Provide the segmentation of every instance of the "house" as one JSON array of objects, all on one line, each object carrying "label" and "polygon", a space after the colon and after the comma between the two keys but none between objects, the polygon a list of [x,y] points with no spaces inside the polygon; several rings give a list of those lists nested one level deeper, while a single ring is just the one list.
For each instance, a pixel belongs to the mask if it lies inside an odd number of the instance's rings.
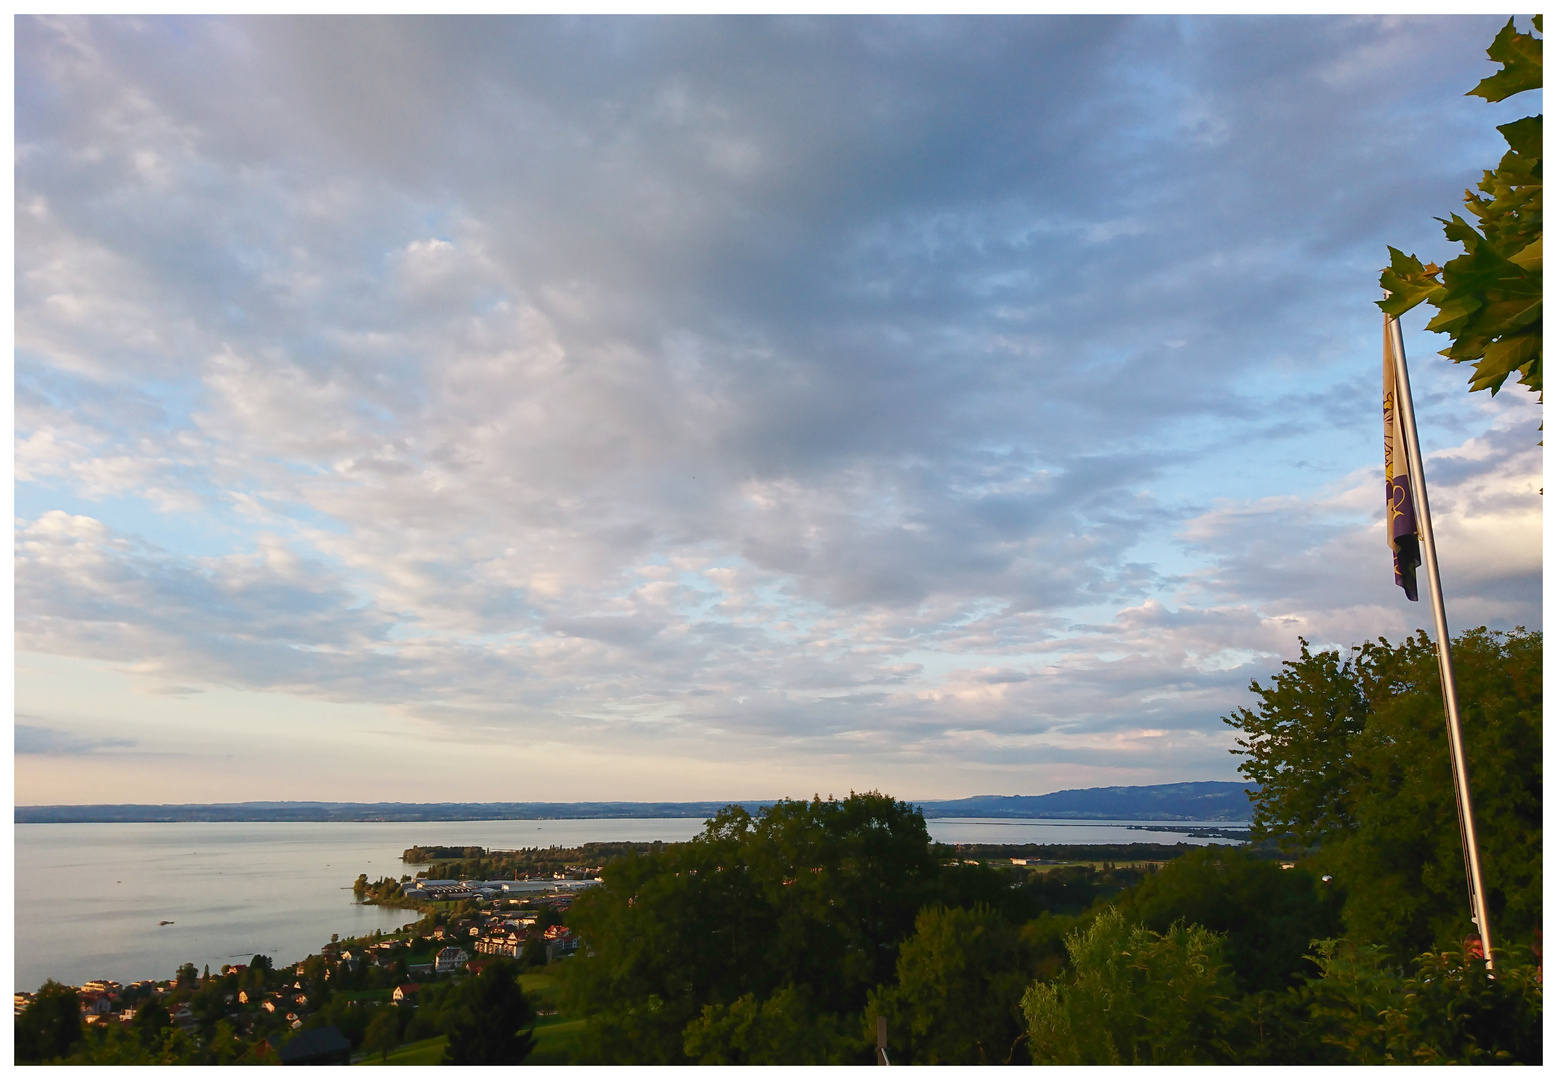
[{"label": "house", "polygon": [[396,987],[392,995],[392,999],[396,1002],[402,1002],[420,992],[420,985],[417,983],[407,983]]},{"label": "house", "polygon": [[524,938],[511,931],[506,933],[495,933],[477,940],[474,947],[478,954],[507,956],[518,958],[523,950]]},{"label": "house", "polygon": [[100,1017],[114,1010],[108,994],[101,993],[82,995],[81,1010],[84,1015],[90,1017]]},{"label": "house", "polygon": [[260,1006],[262,1010],[268,1013],[275,1013],[277,1006],[276,1000],[266,1000]]},{"label": "house", "polygon": [[562,957],[573,954],[578,949],[578,938],[562,926],[553,926],[547,928],[543,936],[548,964]]},{"label": "house", "polygon": [[441,950],[437,955],[435,961],[435,970],[439,973],[451,973],[460,970],[469,961],[469,956],[461,949],[456,946],[450,946]]}]

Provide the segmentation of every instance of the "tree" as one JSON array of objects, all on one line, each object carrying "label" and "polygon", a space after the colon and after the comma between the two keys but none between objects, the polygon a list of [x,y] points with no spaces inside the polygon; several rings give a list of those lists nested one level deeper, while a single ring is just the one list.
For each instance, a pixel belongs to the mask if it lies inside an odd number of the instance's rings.
[{"label": "tree", "polygon": [[[1446,237],[1465,250],[1440,268],[1390,247],[1391,262],[1379,282],[1391,295],[1378,306],[1396,318],[1425,300],[1439,311],[1426,328],[1450,334],[1450,346],[1442,352],[1457,363],[1474,362],[1471,392],[1488,388],[1494,395],[1511,375],[1538,395],[1542,394],[1542,301],[1542,116],[1538,114],[1498,127],[1509,147],[1496,170],[1484,172],[1477,194],[1466,190],[1464,205],[1475,226],[1455,214],[1443,222]],[[1489,59],[1502,65],[1499,72],[1481,81],[1469,94],[1494,102],[1543,86],[1542,40],[1516,31],[1512,17],[1487,50]],[[1533,19],[1535,30],[1541,32],[1542,16]]]},{"label": "tree", "polygon": [[238,1037],[232,1025],[225,1018],[216,1022],[209,1037],[201,1049],[200,1059],[203,1064],[224,1065],[233,1064],[244,1052],[246,1048]]},{"label": "tree", "polygon": [[521,967],[528,969],[544,967],[547,962],[546,948],[544,940],[538,936],[531,936],[525,941],[519,960]]},{"label": "tree", "polygon": [[1130,924],[1117,909],[1109,907],[1086,928],[1066,937],[1073,971],[1071,980],[1032,984],[1022,999],[1029,1048],[1035,1064],[1207,1064],[1229,1061],[1233,1056],[1227,1042],[1234,986],[1222,961],[1222,937],[1202,928],[1175,923],[1166,934],[1156,934],[1140,924]]},{"label": "tree", "polygon": [[267,954],[256,954],[251,959],[241,981],[242,988],[260,988],[265,985],[273,969],[273,961]]},{"label": "tree", "polygon": [[1127,919],[1139,921],[1151,930],[1164,934],[1176,922],[1200,925],[1224,936],[1223,953],[1240,992],[1283,991],[1316,971],[1307,957],[1312,940],[1333,937],[1339,930],[1339,891],[1322,887],[1316,875],[1302,868],[1284,869],[1243,849],[1209,846],[1166,863],[1161,870],[1118,899],[1117,906]]},{"label": "tree", "polygon": [[984,1065],[1008,1063],[1022,1034],[1019,1004],[1031,975],[1029,957],[1015,927],[985,906],[963,909],[934,906],[919,912],[914,935],[902,944],[897,963],[897,982],[874,990],[864,1011],[867,1042],[875,1037],[875,1016],[887,1018],[893,1064],[955,1064]]},{"label": "tree", "polygon": [[143,1046],[149,1050],[161,1046],[163,1039],[163,1033],[173,1026],[168,1009],[159,1001],[154,998],[146,1001],[138,1007],[135,1015],[131,1022],[131,1027]]},{"label": "tree", "polygon": [[[941,896],[941,871],[920,812],[877,792],[840,799],[777,802],[754,817],[738,805],[721,811],[694,841],[659,853],[630,854],[606,864],[603,885],[581,896],[571,908],[569,924],[581,934],[585,948],[566,965],[564,989],[570,1011],[587,1019],[585,1054],[608,1062],[686,1063],[688,1025],[704,1022],[704,1006],[729,1007],[745,996],[765,1003],[786,986],[794,989],[821,1030],[836,1022],[851,1031],[871,989],[893,978],[899,943],[911,933],[918,909]],[[830,1052],[819,1042],[816,1060]]]},{"label": "tree", "polygon": [[[1451,776],[1435,645],[1421,632],[1396,647],[1384,639],[1352,649],[1344,659],[1336,649],[1314,653],[1303,640],[1299,659],[1286,662],[1268,686],[1250,684],[1259,703],[1223,719],[1239,731],[1240,772],[1258,787],[1251,796],[1255,838],[1276,838],[1296,849],[1319,846],[1306,863],[1345,892],[1342,922],[1352,940],[1384,946],[1399,963],[1434,947],[1455,949],[1469,930],[1462,849]],[[1461,700],[1467,762],[1492,928],[1500,951],[1516,962],[1534,942],[1541,920],[1542,694],[1542,635],[1538,632],[1493,633],[1484,627],[1466,632],[1452,642]]]},{"label": "tree", "polygon": [[1383,948],[1328,940],[1319,942],[1315,960],[1322,973],[1292,995],[1302,1015],[1302,1035],[1313,1062],[1340,1064],[1538,1064],[1542,1061],[1541,986],[1539,970],[1526,966],[1501,964],[1494,979],[1481,962],[1470,962],[1457,953],[1426,953],[1416,959],[1408,976],[1391,964]]},{"label": "tree", "polygon": [[455,1007],[447,1020],[448,1042],[443,1063],[488,1065],[521,1063],[534,1048],[533,1028],[535,1019],[533,1008],[519,984],[517,966],[506,960],[498,959],[488,963],[477,976],[460,987]]},{"label": "tree", "polygon": [[160,1038],[156,1048],[149,1047],[131,1030],[110,1026],[99,1025],[86,1031],[84,1040],[77,1044],[66,1063],[93,1065],[148,1065],[161,1063]]},{"label": "tree", "polygon": [[34,999],[14,1021],[16,1062],[42,1062],[65,1057],[82,1038],[83,1029],[78,998],[73,988],[51,979],[42,986]]},{"label": "tree", "polygon": [[685,1055],[701,1064],[789,1064],[812,1065],[846,1063],[859,1040],[848,1038],[836,1016],[816,1016],[808,1005],[806,994],[785,986],[764,1001],[749,993],[726,1005],[706,1005],[700,1017],[686,1027],[683,1037]]},{"label": "tree", "polygon": [[397,1011],[394,1007],[384,1007],[378,1009],[366,1029],[363,1041],[363,1049],[371,1054],[379,1054],[382,1060],[387,1061],[388,1054],[400,1045],[400,1026]]}]

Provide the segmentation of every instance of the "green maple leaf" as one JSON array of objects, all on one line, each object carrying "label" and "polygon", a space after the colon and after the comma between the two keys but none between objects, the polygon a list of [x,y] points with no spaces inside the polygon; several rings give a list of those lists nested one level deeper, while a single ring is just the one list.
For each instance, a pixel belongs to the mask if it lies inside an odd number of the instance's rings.
[{"label": "green maple leaf", "polygon": [[[1390,265],[1381,272],[1380,284],[1390,295],[1378,305],[1396,318],[1425,301],[1437,310],[1426,329],[1450,335],[1450,346],[1441,353],[1457,363],[1470,362],[1474,367],[1469,389],[1497,392],[1511,376],[1539,395],[1543,388],[1543,244],[1542,117],[1536,114],[1498,127],[1509,147],[1496,169],[1484,173],[1476,192],[1466,191],[1464,205],[1473,223],[1457,215],[1441,219],[1446,238],[1464,249],[1440,269],[1390,246]],[[1487,49],[1489,59],[1501,65],[1499,72],[1481,81],[1471,94],[1493,102],[1542,86],[1542,40],[1515,30],[1512,18]],[[1541,16],[1534,17],[1534,28],[1541,33]]]},{"label": "green maple leaf", "polygon": [[[1531,35],[1521,34],[1514,29],[1514,22],[1511,17],[1487,51],[1489,59],[1502,64],[1503,68],[1497,73],[1482,80],[1467,96],[1479,96],[1490,102],[1497,102],[1524,91],[1542,88],[1542,42]],[[1541,16],[1536,16],[1534,22],[1537,31],[1541,31]]]}]

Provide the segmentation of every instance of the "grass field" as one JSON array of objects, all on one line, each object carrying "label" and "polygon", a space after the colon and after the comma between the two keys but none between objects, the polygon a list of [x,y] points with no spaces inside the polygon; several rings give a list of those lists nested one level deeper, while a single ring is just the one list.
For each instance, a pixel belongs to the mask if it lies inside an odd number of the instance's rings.
[{"label": "grass field", "polygon": [[357,1063],[365,1065],[436,1065],[441,1063],[447,1041],[447,1036],[439,1036],[434,1038],[403,1045],[388,1055],[387,1060],[375,1055]]},{"label": "grass field", "polygon": [[524,1063],[538,1065],[564,1065],[570,1063],[572,1052],[583,1032],[584,1020],[567,1020],[554,1017],[543,1018],[535,1030],[536,1046]]},{"label": "grass field", "polygon": [[[536,1046],[525,1063],[539,1065],[564,1065],[570,1062],[573,1050],[583,1032],[584,1022],[557,1015],[553,1013],[538,1017],[535,1029]],[[435,1065],[441,1063],[447,1042],[445,1035],[400,1046],[384,1060],[376,1055],[357,1063],[367,1065]],[[560,987],[556,975],[543,971],[533,971],[520,976],[521,985],[537,1010],[554,1011]]]}]

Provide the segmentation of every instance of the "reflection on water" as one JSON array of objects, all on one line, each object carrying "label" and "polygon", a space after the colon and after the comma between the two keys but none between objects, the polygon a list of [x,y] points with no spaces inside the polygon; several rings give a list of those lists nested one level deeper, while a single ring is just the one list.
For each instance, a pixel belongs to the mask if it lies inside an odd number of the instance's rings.
[{"label": "reflection on water", "polygon": [[[17,989],[34,989],[51,976],[76,985],[97,976],[123,981],[169,977],[185,961],[216,969],[263,952],[279,963],[302,959],[336,934],[346,937],[398,926],[417,918],[415,913],[355,904],[349,887],[358,874],[399,877],[416,869],[400,862],[401,851],[413,845],[453,845],[504,848],[570,846],[597,841],[684,841],[701,831],[702,820],[681,818],[450,822],[29,824],[15,826],[15,976]],[[1182,833],[1134,830],[1123,823],[934,818],[927,823],[933,838],[943,843],[1205,843],[1207,839]]]}]

